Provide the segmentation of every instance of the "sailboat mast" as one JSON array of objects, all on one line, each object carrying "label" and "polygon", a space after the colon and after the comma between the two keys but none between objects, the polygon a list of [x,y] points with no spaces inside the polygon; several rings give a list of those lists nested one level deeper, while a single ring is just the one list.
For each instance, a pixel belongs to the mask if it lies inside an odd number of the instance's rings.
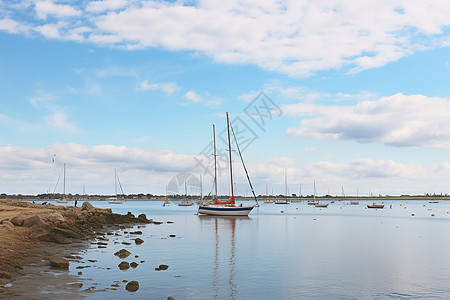
[{"label": "sailboat mast", "polygon": [[233,181],[232,163],[231,158],[231,145],[229,125],[229,121],[228,112],[226,113],[227,119],[227,130],[228,134],[229,152],[230,170],[231,188],[231,195],[232,199],[234,198]]},{"label": "sailboat mast", "polygon": [[201,201],[203,197],[202,190],[202,177],[200,173],[200,199]]},{"label": "sailboat mast", "polygon": [[314,194],[313,197],[315,201],[316,193],[316,189],[315,178],[314,180]]},{"label": "sailboat mast", "polygon": [[285,189],[286,203],[287,201],[287,192],[288,194],[287,189],[287,169],[285,169]]},{"label": "sailboat mast", "polygon": [[114,168],[115,183],[115,193],[117,197],[117,177],[116,168]]},{"label": "sailboat mast", "polygon": [[63,183],[63,200],[65,197],[65,187],[66,171],[66,163],[64,163],[64,168]]},{"label": "sailboat mast", "polygon": [[213,134],[214,152],[214,167],[215,165],[214,172],[214,178],[215,196],[215,201],[217,201],[217,170],[216,153],[216,149],[215,132],[215,126],[213,123]]}]

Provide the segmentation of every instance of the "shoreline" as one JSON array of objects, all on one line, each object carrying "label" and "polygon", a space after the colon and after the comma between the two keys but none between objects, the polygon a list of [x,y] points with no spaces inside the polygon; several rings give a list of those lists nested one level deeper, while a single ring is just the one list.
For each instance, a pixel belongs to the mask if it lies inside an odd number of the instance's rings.
[{"label": "shoreline", "polygon": [[[374,201],[378,202],[387,201],[450,201],[450,195],[412,195],[390,196],[385,195],[377,196],[367,196],[359,195],[361,196],[351,195],[346,196],[330,195],[331,196],[324,195],[316,196],[315,199],[335,201],[352,201],[356,200],[363,201]],[[181,198],[159,197],[161,198],[139,199],[131,198],[129,199],[125,198],[124,202],[137,202],[141,201],[148,202],[162,202],[166,201],[171,202],[177,202],[188,201],[195,202],[201,199],[194,197]],[[34,196],[22,196],[25,198],[13,198],[7,199],[8,201],[19,202],[31,202],[35,201],[39,202],[54,203],[54,199],[44,199]],[[91,201],[96,202],[108,202],[108,200],[102,197],[102,198],[93,196],[82,199],[75,198],[66,198],[70,203],[74,203],[76,199],[80,202],[87,202]],[[258,201],[285,199],[286,195],[277,195],[269,196],[259,195],[257,198]],[[287,196],[288,200],[293,201],[310,201],[314,199],[314,197],[309,195],[303,196]],[[236,196],[235,201],[256,201],[253,197]],[[219,196],[219,199],[228,199],[228,196]]]},{"label": "shoreline", "polygon": [[61,206],[50,204],[35,204],[23,201],[0,200],[0,242],[2,246],[0,250],[0,296],[6,295],[8,287],[16,280],[25,280],[31,265],[50,266],[50,259],[54,257],[59,259],[68,266],[59,266],[62,270],[67,270],[71,257],[66,253],[78,250],[82,251],[96,237],[107,231],[126,225],[133,225],[154,223],[143,214],[136,217],[130,213],[123,215],[112,213],[111,209],[101,209],[93,207],[89,202],[84,202],[81,207]]}]

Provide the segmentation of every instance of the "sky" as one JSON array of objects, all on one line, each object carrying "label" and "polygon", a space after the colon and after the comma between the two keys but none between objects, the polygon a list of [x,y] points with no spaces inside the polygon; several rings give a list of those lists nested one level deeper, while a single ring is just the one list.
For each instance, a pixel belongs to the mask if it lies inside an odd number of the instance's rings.
[{"label": "sky", "polygon": [[[222,1],[66,0],[0,1],[0,193],[19,194],[62,193],[61,172],[66,163],[66,192],[70,193],[107,194],[115,194],[114,168],[118,173],[125,194],[150,194],[182,193],[186,179],[190,194],[201,193],[196,187],[201,177],[202,194],[211,193],[213,184],[213,123],[216,129],[219,194],[230,193],[226,120],[227,111],[256,194],[313,194],[315,181],[317,195],[357,195],[450,194],[450,18],[450,2],[442,0],[364,0]],[[234,141],[231,147],[236,192],[240,195],[251,195]]]}]

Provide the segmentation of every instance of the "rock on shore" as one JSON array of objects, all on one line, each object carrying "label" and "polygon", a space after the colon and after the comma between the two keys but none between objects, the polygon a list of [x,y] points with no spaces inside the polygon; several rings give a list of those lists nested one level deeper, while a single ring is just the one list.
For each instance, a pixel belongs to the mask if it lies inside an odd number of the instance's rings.
[{"label": "rock on shore", "polygon": [[3,246],[0,250],[0,287],[13,280],[14,275],[21,274],[21,266],[32,261],[32,253],[36,253],[38,248],[45,246],[46,242],[61,244],[68,244],[78,239],[86,239],[94,237],[96,232],[106,226],[124,224],[153,223],[152,219],[148,220],[145,214],[141,214],[136,218],[130,211],[125,215],[112,213],[111,209],[104,209],[96,208],[88,202],[84,202],[81,207],[61,206],[50,204],[43,205],[17,201],[0,200],[0,242]]}]

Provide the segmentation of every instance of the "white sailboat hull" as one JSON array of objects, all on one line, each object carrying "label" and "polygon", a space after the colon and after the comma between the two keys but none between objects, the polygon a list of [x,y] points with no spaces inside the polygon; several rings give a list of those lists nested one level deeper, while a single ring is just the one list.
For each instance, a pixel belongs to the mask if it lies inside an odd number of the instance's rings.
[{"label": "white sailboat hull", "polygon": [[282,200],[278,200],[273,203],[277,204],[289,204],[289,201]]},{"label": "white sailboat hull", "polygon": [[123,204],[124,202],[124,200],[123,199],[112,197],[114,198],[109,198],[108,201],[108,203],[113,204]]},{"label": "white sailboat hull", "polygon": [[64,199],[55,199],[55,202],[60,203],[69,203],[69,201]]},{"label": "white sailboat hull", "polygon": [[222,216],[248,216],[251,211],[254,207],[255,206],[239,206],[215,205],[212,205],[208,206],[199,206],[198,211],[199,214],[213,215]]}]

